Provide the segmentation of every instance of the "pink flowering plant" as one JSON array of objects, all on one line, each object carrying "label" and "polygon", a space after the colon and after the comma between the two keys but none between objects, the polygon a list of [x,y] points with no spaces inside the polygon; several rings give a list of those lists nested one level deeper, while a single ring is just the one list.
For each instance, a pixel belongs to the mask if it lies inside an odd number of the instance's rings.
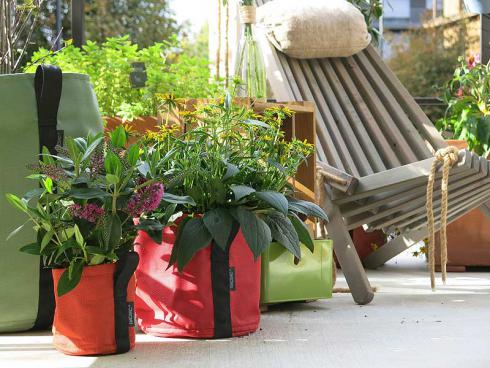
[{"label": "pink flowering plant", "polygon": [[10,203],[28,216],[27,222],[12,232],[11,237],[29,222],[37,233],[37,241],[22,247],[20,251],[42,256],[45,266],[55,268],[66,268],[58,286],[58,295],[62,295],[73,289],[79,282],[84,267],[116,262],[123,253],[132,250],[133,242],[138,230],[144,230],[157,241],[161,241],[161,226],[159,221],[152,217],[152,212],[159,207],[165,190],[161,182],[146,177],[139,144],[134,144],[126,148],[126,131],[121,127],[109,133],[106,140],[102,134],[85,138],[67,138],[66,147],[56,147],[56,154],[52,154],[45,147],[38,164],[31,166],[34,173],[28,177],[40,183],[39,187],[25,194],[22,198],[12,194],[6,194]]},{"label": "pink flowering plant", "polygon": [[462,56],[459,67],[455,71],[453,78],[447,85],[444,95],[444,100],[448,106],[445,116],[435,124],[441,130],[452,133],[454,139],[461,139],[467,141],[469,148],[478,154],[487,157],[490,153],[490,64],[481,64],[479,56],[475,55],[470,57],[466,61]]}]

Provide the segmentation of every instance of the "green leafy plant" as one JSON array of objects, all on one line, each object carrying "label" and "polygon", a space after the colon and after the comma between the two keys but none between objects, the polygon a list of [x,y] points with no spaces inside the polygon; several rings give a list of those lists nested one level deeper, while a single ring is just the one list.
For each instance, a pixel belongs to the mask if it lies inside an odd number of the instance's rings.
[{"label": "green leafy plant", "polygon": [[[138,229],[146,231],[153,236],[161,235],[162,228],[156,220],[151,217],[151,211],[157,208],[163,195],[163,185],[153,180],[147,180],[138,169],[142,164],[140,157],[140,148],[137,143],[126,148],[126,135],[122,126],[111,132],[105,145],[103,135],[90,136],[86,138],[67,138],[66,148],[57,147],[57,155],[51,155],[45,147],[40,162],[32,167],[34,173],[29,177],[40,183],[40,187],[30,191],[21,198],[13,194],[7,194],[7,199],[12,205],[26,214],[29,220],[9,235],[13,236],[30,222],[37,233],[37,241],[22,247],[21,251],[43,257],[45,267],[66,268],[58,285],[58,295],[62,295],[70,291],[78,284],[84,267],[117,261],[121,253],[130,251]],[[135,226],[132,220],[140,216],[139,226]],[[161,232],[154,232],[157,227]]]},{"label": "green leafy plant", "polygon": [[444,100],[448,106],[445,117],[439,120],[436,125],[439,129],[451,132],[455,138],[464,140],[469,144],[469,149],[480,155],[487,157],[490,153],[490,64],[483,64],[479,62],[478,57],[472,56],[466,61],[462,56],[459,60],[460,64],[455,70],[453,78],[449,82],[444,94]]},{"label": "green leafy plant", "polygon": [[365,18],[366,22],[369,31],[372,35],[375,40],[378,41],[380,36],[379,30],[375,26],[375,22],[379,20],[383,13],[383,0],[347,0],[351,3],[357,7],[361,11]]},{"label": "green leafy plant", "polygon": [[[38,64],[43,63],[54,64],[60,66],[64,72],[75,72],[88,74],[94,87],[102,114],[106,116],[119,116],[128,121],[140,116],[156,116],[160,102],[159,94],[171,93],[180,98],[203,98],[217,96],[222,89],[221,83],[212,79],[206,59],[175,54],[175,50],[179,47],[176,37],[164,42],[140,49],[126,37],[109,38],[101,44],[89,40],[81,49],[69,44],[59,51],[55,52],[45,49],[40,49],[34,53],[26,71],[33,72]],[[131,83],[130,78],[134,62],[144,62],[147,76],[144,88],[134,88]]]},{"label": "green leafy plant", "polygon": [[286,108],[275,108],[267,110],[261,115],[255,115],[251,109],[233,104],[229,96],[221,101],[197,106],[195,111],[182,114],[182,118],[186,124],[187,132],[179,135],[176,129],[163,126],[160,132],[149,132],[146,138],[144,155],[151,155],[154,159],[146,159],[148,176],[167,183],[159,215],[161,221],[178,227],[178,234],[169,265],[176,264],[181,271],[198,250],[209,245],[212,240],[225,250],[234,228],[240,228],[254,256],[258,257],[270,244],[273,238],[300,259],[300,242],[313,250],[313,242],[302,218],[311,216],[327,220],[327,216],[321,208],[312,203],[293,198],[293,188],[289,183],[300,165],[314,151],[311,144],[297,140],[287,141],[281,127],[284,118],[292,113]]}]

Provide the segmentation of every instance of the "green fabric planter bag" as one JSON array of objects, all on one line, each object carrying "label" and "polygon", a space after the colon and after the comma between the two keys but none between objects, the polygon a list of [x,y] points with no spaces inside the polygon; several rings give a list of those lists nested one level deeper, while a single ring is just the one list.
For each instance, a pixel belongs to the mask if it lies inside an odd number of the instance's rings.
[{"label": "green fabric planter bag", "polygon": [[51,66],[40,66],[35,74],[0,75],[0,215],[0,332],[19,331],[35,328],[49,328],[52,322],[54,307],[54,300],[51,271],[43,268],[39,257],[19,252],[20,247],[36,241],[36,233],[28,226],[7,241],[7,235],[26,221],[25,215],[6,202],[5,193],[23,194],[34,187],[36,182],[25,178],[31,173],[25,165],[37,163],[40,145],[46,145],[51,152],[55,152],[54,146],[63,142],[65,136],[85,136],[89,133],[95,134],[104,130],[96,99],[89,81],[88,76],[79,74],[62,74],[59,68]]},{"label": "green fabric planter bag", "polygon": [[261,304],[269,304],[287,302],[313,300],[331,298],[333,285],[333,249],[331,240],[315,240],[315,249],[313,254],[303,245],[301,245],[301,251],[302,259],[296,264],[294,256],[280,245],[276,243],[271,244],[269,248],[261,257],[262,267],[261,300]]}]

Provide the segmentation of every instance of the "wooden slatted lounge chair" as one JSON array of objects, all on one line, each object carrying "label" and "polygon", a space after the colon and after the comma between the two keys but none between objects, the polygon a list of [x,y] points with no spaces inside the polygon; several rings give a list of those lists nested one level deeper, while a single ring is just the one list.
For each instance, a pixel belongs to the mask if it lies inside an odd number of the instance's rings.
[{"label": "wooden slatted lounge chair", "polygon": [[[274,96],[278,100],[315,101],[317,108],[317,153],[318,165],[326,180],[323,204],[331,220],[327,227],[328,234],[333,239],[335,252],[355,301],[360,304],[368,304],[373,298],[372,290],[349,233],[354,228],[363,226],[369,230],[381,229],[387,233],[398,235],[369,256],[363,265],[371,269],[378,267],[427,236],[426,199],[426,187],[434,153],[441,148],[447,147],[447,143],[401,83],[385,64],[372,46],[351,57],[302,60],[286,56],[264,40],[262,47]],[[490,214],[490,161],[463,149],[459,154],[459,163],[450,170],[449,191],[448,224],[480,205],[486,214]],[[436,177],[434,200],[436,228],[440,226],[440,190],[441,172]],[[256,0],[260,6],[269,0]]]}]

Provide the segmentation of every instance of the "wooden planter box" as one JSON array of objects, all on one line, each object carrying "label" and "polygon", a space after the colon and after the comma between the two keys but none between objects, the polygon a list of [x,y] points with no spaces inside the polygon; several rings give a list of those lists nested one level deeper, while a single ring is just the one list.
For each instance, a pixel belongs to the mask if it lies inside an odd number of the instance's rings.
[{"label": "wooden planter box", "polygon": [[[447,227],[448,251],[448,271],[464,271],[466,267],[477,266],[490,266],[490,221],[479,209],[475,209],[453,223]],[[449,141],[449,144],[462,149],[467,147],[466,141]],[[440,268],[440,253],[438,244],[436,244],[436,266]],[[440,235],[436,234],[436,240],[438,241]]]}]

